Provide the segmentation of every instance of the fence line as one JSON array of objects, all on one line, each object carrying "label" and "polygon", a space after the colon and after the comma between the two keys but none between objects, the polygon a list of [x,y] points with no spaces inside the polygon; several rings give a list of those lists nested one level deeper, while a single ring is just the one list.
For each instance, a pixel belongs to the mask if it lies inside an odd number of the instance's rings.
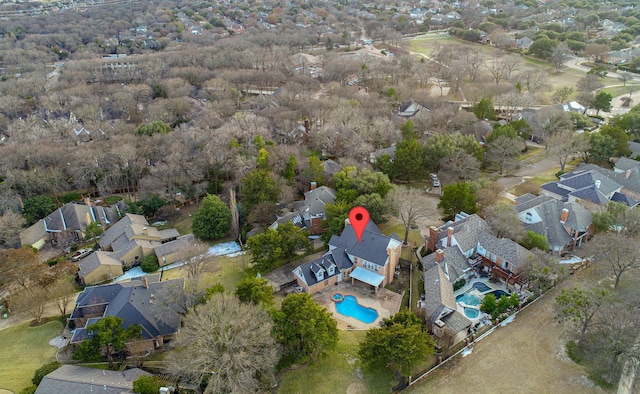
[{"label": "fence line", "polygon": [[[410,378],[409,384],[406,386],[409,387],[426,377],[438,368],[444,365],[451,360],[461,353],[465,350],[469,348],[469,346],[466,346],[461,349],[452,355],[448,357],[441,362],[425,372],[418,377],[412,380]],[[496,330],[502,322],[497,325],[495,325],[486,332],[481,335],[472,342],[471,341],[470,345],[480,341]],[[516,315],[530,306],[546,295],[551,289],[549,290],[527,304],[519,310],[515,312],[511,316],[515,317]]]}]

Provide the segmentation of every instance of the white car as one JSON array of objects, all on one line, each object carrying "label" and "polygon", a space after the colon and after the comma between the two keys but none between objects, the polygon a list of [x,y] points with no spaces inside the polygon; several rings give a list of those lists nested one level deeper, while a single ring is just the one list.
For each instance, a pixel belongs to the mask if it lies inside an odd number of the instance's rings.
[{"label": "white car", "polygon": [[430,176],[432,180],[433,181],[439,180],[438,179],[438,178],[437,174],[433,173],[431,173]]},{"label": "white car", "polygon": [[434,179],[436,180],[433,180],[433,186],[436,187],[440,187],[441,185],[438,179]]}]

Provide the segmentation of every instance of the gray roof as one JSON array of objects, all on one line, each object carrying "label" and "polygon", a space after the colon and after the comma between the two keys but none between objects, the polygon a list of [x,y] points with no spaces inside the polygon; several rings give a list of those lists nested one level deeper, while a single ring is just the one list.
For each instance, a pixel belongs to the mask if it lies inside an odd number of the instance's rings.
[{"label": "gray roof", "polygon": [[93,392],[98,393],[110,394],[133,393],[133,381],[142,375],[152,375],[137,368],[131,370],[119,371],[104,370],[73,365],[62,365],[61,367],[45,376],[42,380],[35,393],[38,394],[84,394]]},{"label": "gray roof", "polygon": [[[622,157],[616,162],[615,166],[615,170],[618,171],[625,171],[627,170],[638,171],[640,167],[640,162],[639,162],[635,160],[623,157]],[[632,143],[637,145],[639,150],[640,149],[640,145],[639,143],[631,142],[631,141],[628,143]]]},{"label": "gray roof", "polygon": [[[582,163],[577,169],[594,170],[610,178],[619,184],[624,188],[636,193],[640,193],[640,167],[633,168],[630,159],[623,158],[618,162],[622,161],[620,167],[616,163],[616,170],[620,172],[615,172],[611,170],[600,167],[594,164],[586,164]],[[627,174],[626,169],[622,170],[628,166],[631,171]],[[640,166],[640,162],[633,160],[638,166]]]},{"label": "gray roof", "polygon": [[516,205],[518,205],[526,203],[534,199],[540,197],[530,193],[526,193],[516,198],[515,201]]},{"label": "gray roof", "polygon": [[568,220],[565,223],[565,225],[572,229],[577,231],[584,232],[588,230],[592,223],[592,216],[590,212],[585,208],[578,204],[573,202],[571,203],[565,203],[563,207],[569,210]]},{"label": "gray roof", "polygon": [[160,261],[164,255],[165,256],[182,250],[186,250],[196,245],[198,243],[192,233],[187,235],[181,236],[174,240],[169,242],[164,243],[155,247],[154,249],[155,253]]},{"label": "gray roof", "polygon": [[506,238],[498,238],[489,233],[481,233],[479,236],[479,243],[487,250],[506,261],[512,264],[515,268],[511,270],[516,272],[516,269],[522,267],[531,258],[532,254],[530,251],[513,241]]},{"label": "gray roof", "polygon": [[627,143],[630,150],[631,150],[631,154],[630,157],[633,158],[638,157],[636,156],[640,155],[640,143],[639,143],[632,141],[628,141]]},{"label": "gray roof", "polygon": [[542,185],[541,184],[541,189],[547,191],[556,195],[560,196],[562,201],[566,201],[570,191],[566,189],[564,189],[558,186],[558,182],[550,182]]},{"label": "gray roof", "polygon": [[[341,269],[345,269],[350,268],[352,264],[347,267],[338,268],[331,253],[327,252],[320,258],[301,265],[294,270],[294,274],[302,277],[307,285],[311,286],[319,282],[315,274],[321,267],[325,272],[323,279],[324,280],[339,274]],[[331,265],[336,265],[333,276],[328,274],[328,269]]]},{"label": "gray roof", "polygon": [[44,218],[44,222],[48,231],[62,231],[69,230],[82,232],[86,228],[87,224],[96,221],[101,226],[107,226],[117,221],[119,216],[116,207],[111,207],[91,206],[80,203],[67,203]]},{"label": "gray roof", "polygon": [[[151,282],[147,276],[148,287],[145,287],[142,280],[99,286],[89,287],[79,294],[72,318],[83,317],[83,308],[95,309],[95,305],[107,305],[103,316],[114,316],[122,318],[124,328],[134,324],[141,325],[143,338],[148,339],[175,333],[179,330],[180,318],[169,319],[164,315],[161,319],[156,315],[153,305],[158,301],[157,296],[161,294],[166,286],[184,286],[184,279],[176,279],[160,282]],[[76,328],[71,342],[79,342],[86,337],[86,328]],[[87,327],[91,324],[87,322]]]},{"label": "gray roof", "polygon": [[[322,186],[315,189],[310,190],[304,193],[305,200],[296,202],[295,204],[296,208],[300,214],[305,220],[310,217],[314,217],[324,215],[325,207],[327,203],[333,203],[336,197],[335,190],[326,186]],[[310,226],[311,222],[306,222],[305,225]]]},{"label": "gray roof", "polygon": [[430,323],[435,322],[444,312],[456,310],[456,301],[453,292],[453,288],[452,284],[447,277],[443,269],[437,264],[426,269],[423,275],[424,281],[425,300],[423,306],[427,312],[427,318]]},{"label": "gray roof", "polygon": [[638,201],[624,194],[616,192],[613,196],[612,195],[611,201],[621,203],[626,205],[630,207],[634,207],[638,205]]},{"label": "gray roof", "polygon": [[345,253],[362,259],[381,266],[385,265],[388,258],[386,250],[391,239],[401,241],[395,233],[390,236],[385,236],[374,223],[370,219],[363,233],[359,243],[352,225],[348,223],[340,236],[333,235],[329,242],[330,250],[337,249],[336,253],[331,253],[335,256],[341,249]]},{"label": "gray roof", "polygon": [[[482,232],[491,232],[490,226],[476,214],[472,214],[463,219],[447,223],[439,228],[438,239],[441,240],[447,237],[448,227],[454,227],[454,234],[453,236],[462,251],[467,251],[475,248],[478,243],[478,234]],[[438,247],[442,246],[441,241],[435,245]]]},{"label": "gray roof", "polygon": [[571,192],[568,195],[577,199],[590,201],[595,204],[604,205],[608,204],[609,200],[600,190],[592,186],[593,187],[588,187]]},{"label": "gray roof", "polygon": [[600,181],[599,191],[605,195],[609,195],[620,189],[622,185],[619,184],[607,176],[600,172],[592,170],[587,170],[587,171],[579,169],[570,173],[561,175],[560,181],[557,183],[573,191],[590,187],[595,187],[596,181]]},{"label": "gray roof", "polygon": [[448,248],[442,249],[443,253],[443,258],[441,262],[436,262],[436,253],[432,253],[426,256],[421,259],[422,264],[425,269],[437,265],[441,266],[451,282],[453,282],[462,276],[470,267],[468,260],[462,253],[459,248],[453,247],[455,248]]}]

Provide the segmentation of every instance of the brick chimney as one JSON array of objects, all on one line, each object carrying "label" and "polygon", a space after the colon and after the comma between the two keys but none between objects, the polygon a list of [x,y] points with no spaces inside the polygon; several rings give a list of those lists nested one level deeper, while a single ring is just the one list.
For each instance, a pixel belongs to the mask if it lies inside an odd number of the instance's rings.
[{"label": "brick chimney", "polygon": [[454,228],[452,227],[448,227],[447,232],[447,247],[451,247],[452,241],[452,237],[454,233]]},{"label": "brick chimney", "polygon": [[85,215],[85,219],[86,225],[90,225],[92,222],[92,218],[90,213],[88,212],[86,212]]},{"label": "brick chimney", "polygon": [[148,281],[147,277],[145,276],[142,277],[142,282],[143,286],[147,289],[149,288]]},{"label": "brick chimney", "polygon": [[569,214],[569,210],[566,208],[564,208],[561,213],[560,221],[561,223],[565,223],[567,221]]},{"label": "brick chimney", "polygon": [[435,261],[439,263],[440,261],[441,263],[444,258],[444,251],[440,249],[439,249],[434,253],[436,254]]},{"label": "brick chimney", "polygon": [[92,204],[91,199],[89,197],[85,197],[84,200],[84,204],[88,206],[91,206]]},{"label": "brick chimney", "polygon": [[431,252],[435,251],[438,238],[438,229],[434,226],[430,226],[429,229],[429,235],[427,245],[426,244],[427,249],[431,251]]},{"label": "brick chimney", "polygon": [[310,185],[310,190],[315,190],[317,186],[317,183],[315,182],[311,182]]}]

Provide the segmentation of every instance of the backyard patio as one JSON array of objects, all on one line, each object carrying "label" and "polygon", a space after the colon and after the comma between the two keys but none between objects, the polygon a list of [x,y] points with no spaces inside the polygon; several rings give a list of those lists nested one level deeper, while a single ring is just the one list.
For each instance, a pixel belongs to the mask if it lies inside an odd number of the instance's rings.
[{"label": "backyard patio", "polygon": [[[357,282],[353,285],[347,282],[340,282],[331,288],[313,295],[313,297],[317,304],[322,306],[332,313],[338,324],[338,328],[342,330],[350,330],[352,329],[365,330],[375,327],[379,327],[383,318],[388,318],[399,311],[402,301],[402,294],[397,293],[383,288],[379,289],[376,296],[370,286]],[[343,297],[349,295],[356,297],[358,304],[363,307],[375,309],[379,316],[371,323],[366,323],[355,318],[338,313],[336,306],[336,301],[332,298],[335,293],[342,294]]]}]

